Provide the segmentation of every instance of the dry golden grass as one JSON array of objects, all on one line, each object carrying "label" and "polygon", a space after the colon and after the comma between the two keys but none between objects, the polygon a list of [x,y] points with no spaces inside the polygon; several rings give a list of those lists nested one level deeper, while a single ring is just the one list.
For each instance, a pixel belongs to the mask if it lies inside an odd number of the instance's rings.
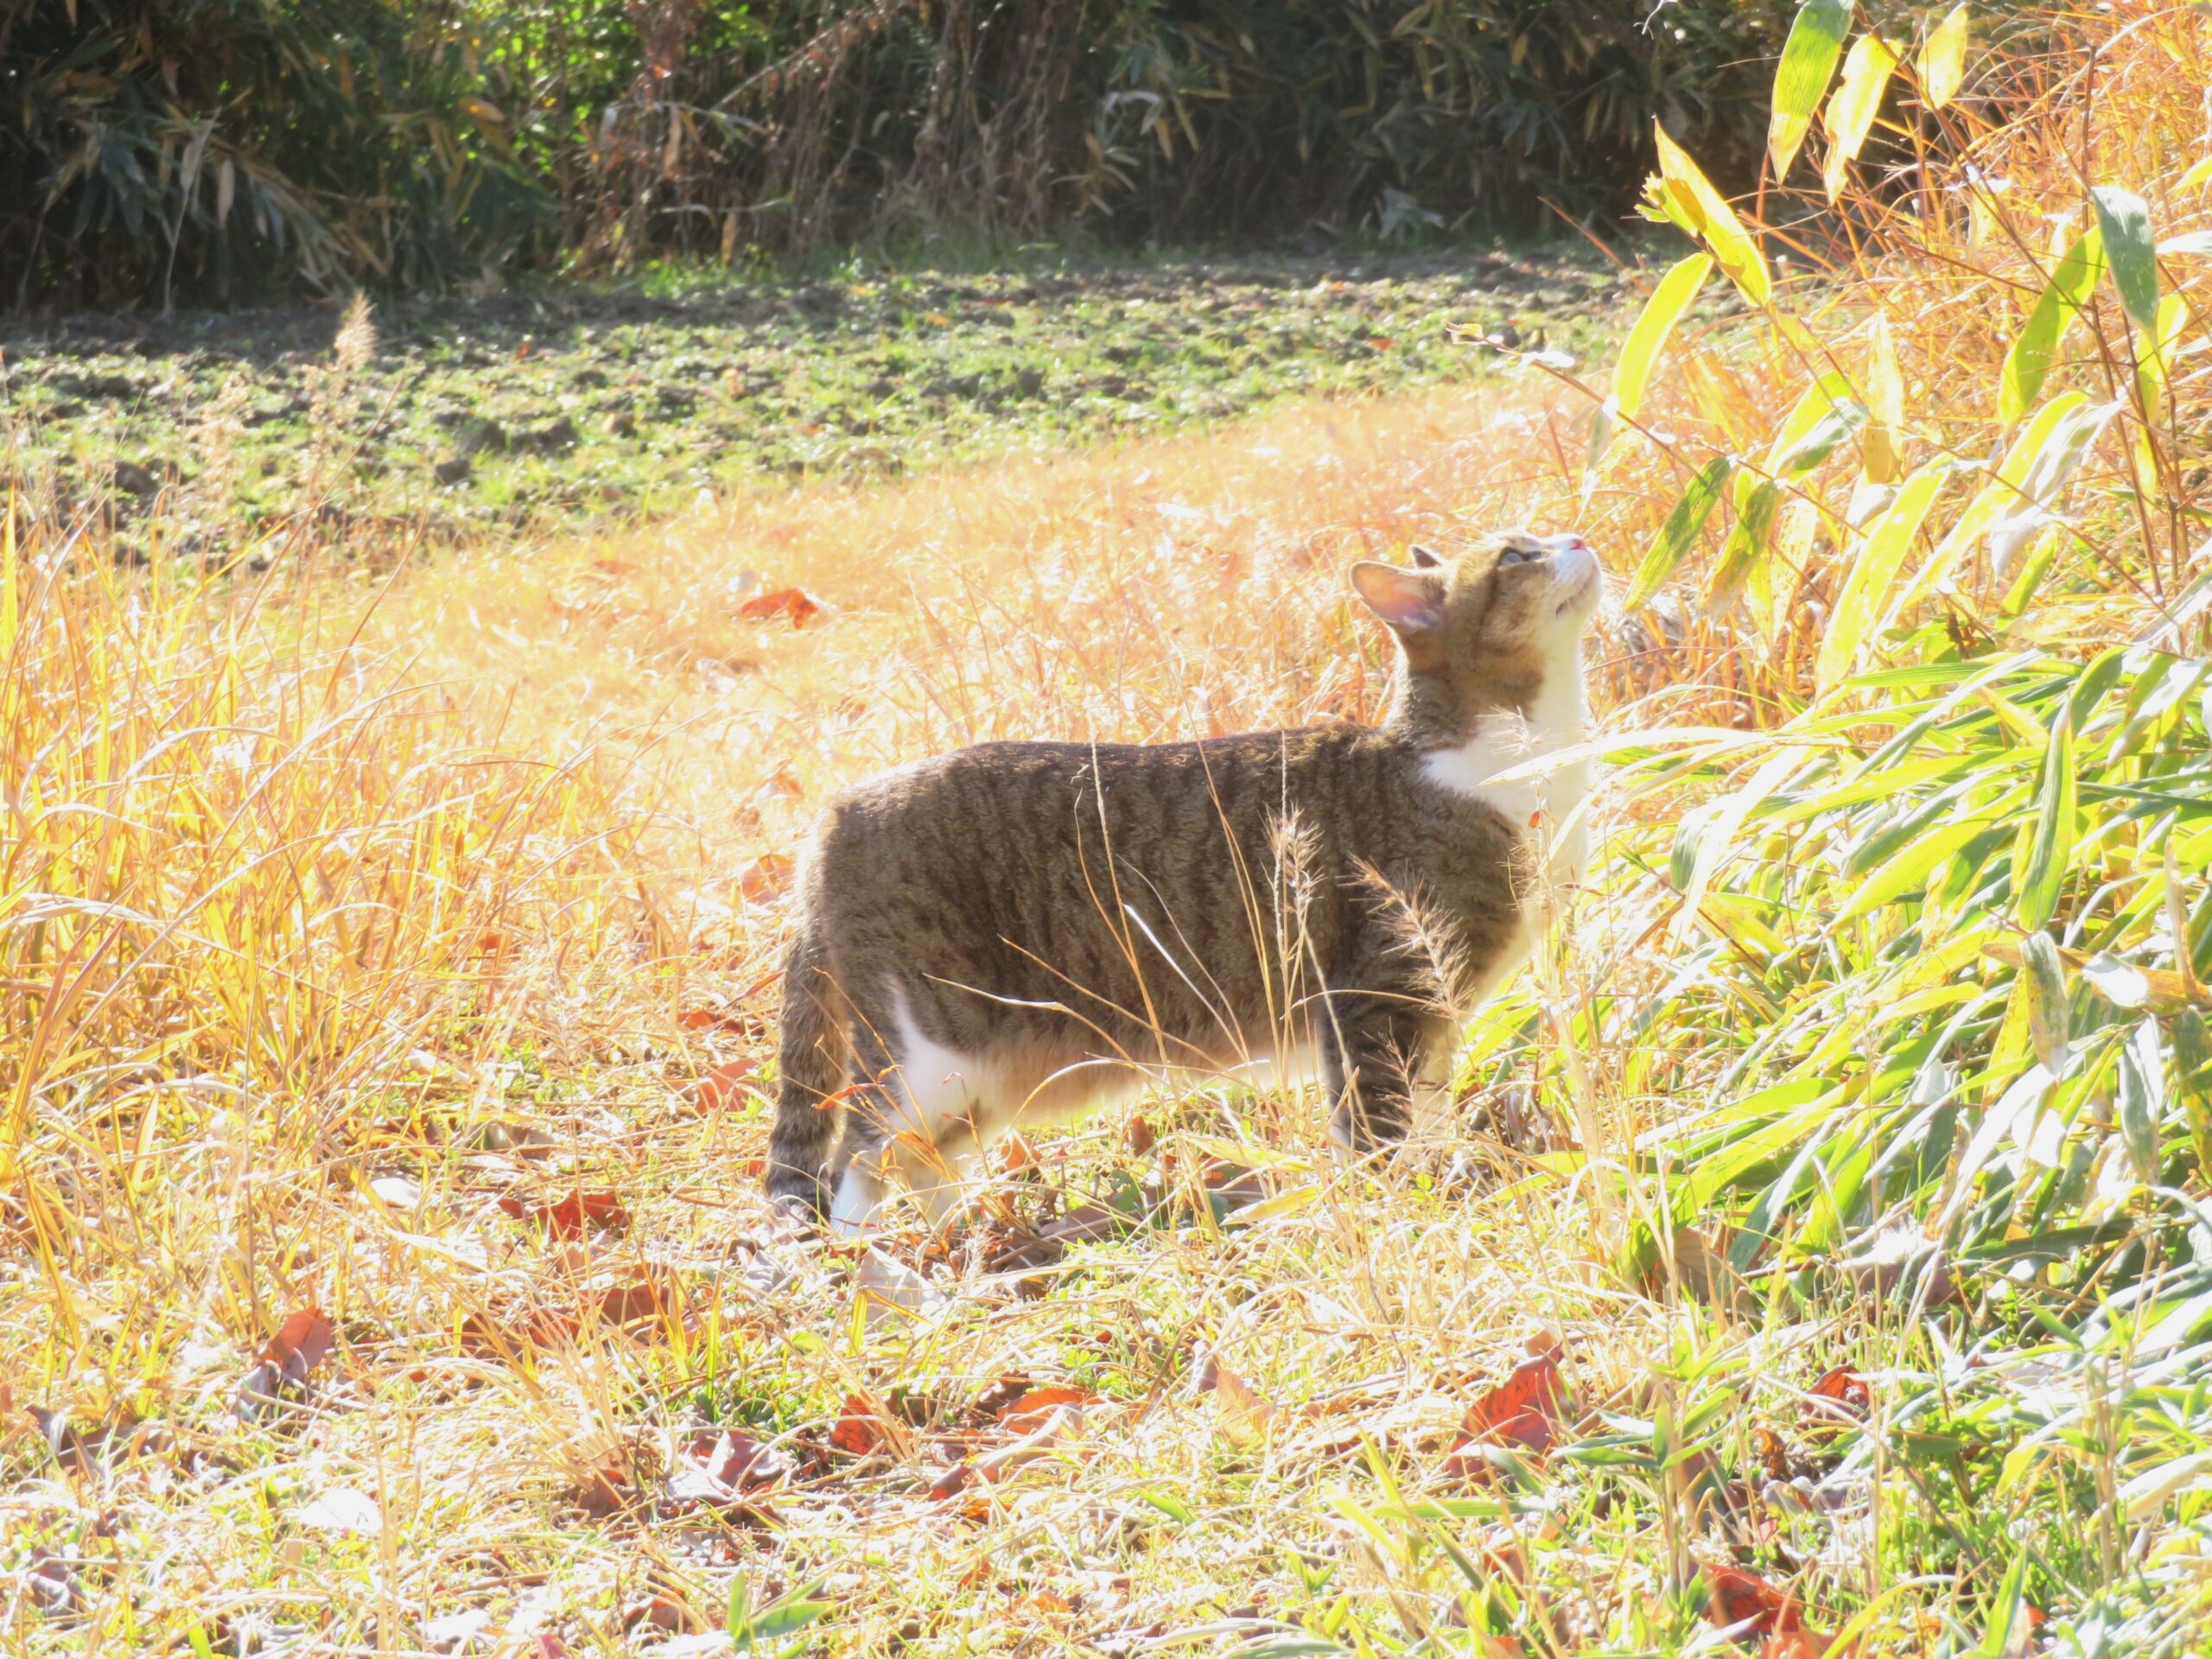
[{"label": "dry golden grass", "polygon": [[[1800,340],[1726,323],[1690,334],[1646,411],[1678,453],[1623,438],[1585,502],[1580,399],[1547,381],[1289,410],[1253,424],[1046,461],[1024,459],[893,484],[772,491],[594,545],[480,549],[392,577],[281,563],[264,582],[187,588],[167,569],[120,576],[62,525],[16,513],[0,577],[0,992],[9,1013],[0,1376],[41,1433],[14,1417],[0,1534],[21,1578],[8,1635],[30,1651],[615,1652],[719,1624],[734,1580],[753,1602],[820,1582],[825,1652],[970,1654],[1220,1649],[1279,1618],[1355,1640],[1475,1642],[1454,1549],[1476,1544],[1492,1607],[1525,1606],[1528,1649],[1681,1649],[1700,1630],[1693,1564],[1734,1541],[1720,1471],[1753,1469],[1752,1427],[1800,1421],[1800,1388],[1832,1359],[1933,1370],[1926,1322],[1768,1276],[1763,1302],[1696,1308],[1616,1256],[1649,1185],[1623,1173],[1632,1136],[1704,1103],[1721,1061],[1621,1022],[1652,981],[1731,947],[1626,860],[1472,1033],[1465,1098],[1387,1187],[1319,1168],[1311,1097],[1201,1090],[1141,1107],[1157,1143],[1134,1150],[1109,1117],[1041,1147],[1039,1166],[996,1181],[951,1255],[907,1238],[872,1256],[804,1247],[770,1228],[754,1190],[776,987],[778,862],[831,791],[887,763],[993,736],[1162,739],[1375,710],[1382,657],[1340,588],[1343,562],[1508,518],[1586,531],[1624,574],[1708,446],[1758,453],[1812,371]],[[2131,4],[2102,74],[2140,118],[2082,124],[2079,73],[2046,65],[2025,124],[1970,140],[2012,182],[1975,217],[1951,196],[1864,258],[1824,246],[1842,284],[1809,320],[1828,365],[1865,376],[1871,312],[1886,312],[1910,399],[1907,460],[1987,453],[1993,376],[2081,170],[2154,194],[2162,231],[2200,211],[2164,181],[2195,142],[2202,22]],[[1849,445],[1803,484],[1746,613],[1686,619],[1662,673],[1596,676],[1613,720],[1770,720],[1807,696],[1859,457]],[[1986,574],[1967,566],[1933,610],[1979,645],[2007,629],[2077,646],[2173,590],[2202,485],[2171,435],[2202,429],[2199,394],[2175,392],[2158,523],[2118,492],[2132,458],[2109,439],[2082,473],[2077,525],[2033,614],[1992,616]],[[1994,1577],[1883,1465],[1801,1568],[1821,1628],[1871,1603],[1897,1652],[1980,1631]],[[1439,1480],[1440,1452],[1480,1380],[1563,1338],[1583,1436],[1624,1458],[1472,1491]],[[1009,1374],[1098,1394],[1003,1478],[938,1500],[928,1484],[975,1438],[962,1413]],[[793,1456],[772,1522],[671,1497],[696,1427],[739,1427]],[[1168,1221],[1018,1267],[1008,1217],[1152,1182]],[[314,1306],[335,1327],[302,1401],[240,1401],[239,1382],[286,1315]],[[829,1444],[852,1395],[897,1412],[910,1412],[864,1457]],[[793,586],[824,607],[805,626],[741,616],[747,598]],[[2120,327],[2076,332],[2052,385],[2093,381]],[[1224,1163],[1270,1203],[1223,1226],[1205,1172]],[[2053,1463],[2118,1510],[2113,1446]],[[2145,1525],[2128,1549],[2187,1575],[2193,1534]],[[590,1197],[601,1225],[562,1230],[531,1207]],[[1636,824],[1624,848],[1664,868],[1666,827]],[[1752,974],[1730,1019],[1781,1019]],[[1259,1395],[1198,1386],[1211,1354]],[[2041,1538],[2082,1554],[2067,1501]],[[1905,198],[1853,198],[1862,228]],[[1726,514],[1683,573],[1708,569]]]}]

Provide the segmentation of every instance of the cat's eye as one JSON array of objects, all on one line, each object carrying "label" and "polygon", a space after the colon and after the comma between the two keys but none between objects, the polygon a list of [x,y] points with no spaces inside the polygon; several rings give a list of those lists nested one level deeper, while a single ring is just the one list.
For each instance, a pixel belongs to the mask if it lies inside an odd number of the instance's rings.
[{"label": "cat's eye", "polygon": [[1501,555],[1497,563],[1501,567],[1507,567],[1536,560],[1543,556],[1535,550],[1519,547],[1509,547]]}]

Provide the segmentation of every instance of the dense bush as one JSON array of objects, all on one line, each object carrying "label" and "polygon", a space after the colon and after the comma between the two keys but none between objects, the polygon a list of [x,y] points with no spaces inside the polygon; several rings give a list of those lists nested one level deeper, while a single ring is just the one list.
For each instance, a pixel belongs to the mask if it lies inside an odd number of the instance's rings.
[{"label": "dense bush", "polygon": [[1363,228],[1390,235],[1468,220],[1526,226],[1551,201],[1572,213],[1622,207],[1647,168],[1652,117],[1728,168],[1752,156],[1764,126],[1763,85],[1789,8],[1772,0],[16,0],[0,13],[0,263],[11,297],[157,298],[278,284],[431,284],[513,258],[615,269],[654,254],[798,249],[939,229],[1033,234],[1084,226],[1122,238]]},{"label": "dense bush", "polygon": [[534,225],[550,222],[542,189],[512,162],[460,8],[372,0],[12,0],[0,13],[0,303],[47,296],[98,302],[249,291],[278,284],[435,284],[507,255]]}]

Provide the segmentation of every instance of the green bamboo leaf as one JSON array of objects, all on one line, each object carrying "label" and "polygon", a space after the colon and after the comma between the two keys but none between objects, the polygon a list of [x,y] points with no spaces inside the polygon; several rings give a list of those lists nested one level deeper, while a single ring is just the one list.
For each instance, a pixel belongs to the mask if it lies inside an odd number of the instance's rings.
[{"label": "green bamboo leaf", "polygon": [[2060,259],[2029,318],[2008,353],[2001,374],[1998,417],[2008,428],[2018,422],[2040,393],[2064,329],[2088,301],[2105,265],[2101,231],[2093,226],[2076,239]]},{"label": "green bamboo leaf", "polygon": [[1698,252],[1678,263],[1662,277],[1633,325],[1614,375],[1611,397],[1618,414],[1631,420],[1636,416],[1656,359],[1673,328],[1710,275],[1714,263],[1711,256]]},{"label": "green bamboo leaf", "polygon": [[2167,1106],[2166,1070],[2155,1017],[2139,1022],[2120,1051],[2117,1092],[2117,1106],[2125,1147],[2137,1179],[2146,1185],[2158,1183],[2160,1173],[2159,1150],[2162,1123]]},{"label": "green bamboo leaf", "polygon": [[1897,603],[1900,612],[1926,599],[1967,548],[1984,537],[2000,518],[2019,511],[2025,502],[2024,489],[2028,478],[2054,437],[2088,401],[2085,393],[2069,391],[2043,406],[2014,439],[1993,480],[1976,493]]},{"label": "green bamboo leaf", "polygon": [[1654,121],[1655,143],[1660,160],[1662,194],[1672,203],[1673,215],[1702,242],[1748,301],[1764,309],[1770,302],[1772,283],[1762,253],[1737,216],[1691,157]]},{"label": "green bamboo leaf", "polygon": [[2045,930],[2031,931],[2022,942],[2022,971],[2024,976],[2027,1018],[2031,1039],[2038,1061],[2054,1077],[2064,1075],[2070,1037],[2069,1000],[2062,961],[2056,943]]},{"label": "green bamboo leaf", "polygon": [[1917,58],[1916,71],[1923,102],[1929,110],[1942,109],[1955,97],[1963,80],[1965,57],[1969,38],[1970,22],[1967,4],[1962,3],[1955,7],[1928,36]]},{"label": "green bamboo leaf", "polygon": [[1872,872],[1835,915],[1839,922],[1866,915],[1920,889],[1936,868],[1989,827],[1985,821],[1977,820],[1963,823],[1948,823],[1938,825],[1915,839]]},{"label": "green bamboo leaf", "polygon": [[1624,606],[1631,611],[1645,604],[1671,575],[1702,530],[1732,474],[1733,462],[1723,455],[1708,461],[1675,504],[1637,573]]},{"label": "green bamboo leaf", "polygon": [[1806,0],[1796,14],[1783,49],[1774,83],[1768,145],[1777,181],[1785,179],[1829,85],[1852,16],[1852,0]]},{"label": "green bamboo leaf", "polygon": [[1874,122],[1890,78],[1900,57],[1897,50],[1878,36],[1871,33],[1861,36],[1854,44],[1846,61],[1840,83],[1824,115],[1830,143],[1823,168],[1823,186],[1831,202],[1837,198]]},{"label": "green bamboo leaf", "polygon": [[2155,335],[2158,315],[2158,276],[2155,245],[2147,204],[2139,196],[2113,186],[2096,186],[2091,192],[2098,226],[2113,282],[2126,311],[2139,327]]},{"label": "green bamboo leaf", "polygon": [[1951,472],[1948,462],[1932,462],[1917,470],[1899,488],[1897,495],[1872,524],[1852,557],[1816,661],[1816,683],[1823,691],[1840,681],[1854,664],[1860,646],[1884,611],[1902,563]]},{"label": "green bamboo leaf", "polygon": [[2037,816],[2031,825],[2024,825],[2015,857],[2013,883],[2016,921],[2026,931],[2044,928],[2055,912],[2074,848],[2077,793],[2070,704],[2061,704],[2043,758]]},{"label": "green bamboo leaf", "polygon": [[1738,517],[1736,524],[1709,579],[1703,601],[1707,614],[1717,614],[1726,610],[1740,593],[1768,546],[1782,499],[1782,485],[1771,480],[1756,484]]},{"label": "green bamboo leaf", "polygon": [[1866,424],[1869,414],[1864,404],[1847,398],[1831,406],[1808,429],[1794,437],[1770,462],[1770,468],[1780,478],[1798,478],[1821,466],[1840,443]]}]

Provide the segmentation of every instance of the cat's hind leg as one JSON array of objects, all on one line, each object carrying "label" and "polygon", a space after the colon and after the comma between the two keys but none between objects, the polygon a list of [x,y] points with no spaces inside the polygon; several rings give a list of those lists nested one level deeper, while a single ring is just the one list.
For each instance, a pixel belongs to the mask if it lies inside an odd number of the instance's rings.
[{"label": "cat's hind leg", "polygon": [[842,1143],[833,1166],[836,1176],[830,1214],[836,1230],[849,1236],[875,1225],[895,1195],[893,1173],[933,1225],[942,1225],[959,1207],[982,1150],[993,1135],[978,1062],[927,1037],[915,1023],[903,995],[870,998],[855,1021],[852,1040],[856,1063]]},{"label": "cat's hind leg", "polygon": [[1331,992],[1318,1022],[1324,1083],[1332,1109],[1330,1141],[1351,1154],[1364,1155],[1402,1141],[1410,1126],[1416,1075],[1433,1037],[1433,1018],[1421,1005],[1405,996],[1365,992]]}]

